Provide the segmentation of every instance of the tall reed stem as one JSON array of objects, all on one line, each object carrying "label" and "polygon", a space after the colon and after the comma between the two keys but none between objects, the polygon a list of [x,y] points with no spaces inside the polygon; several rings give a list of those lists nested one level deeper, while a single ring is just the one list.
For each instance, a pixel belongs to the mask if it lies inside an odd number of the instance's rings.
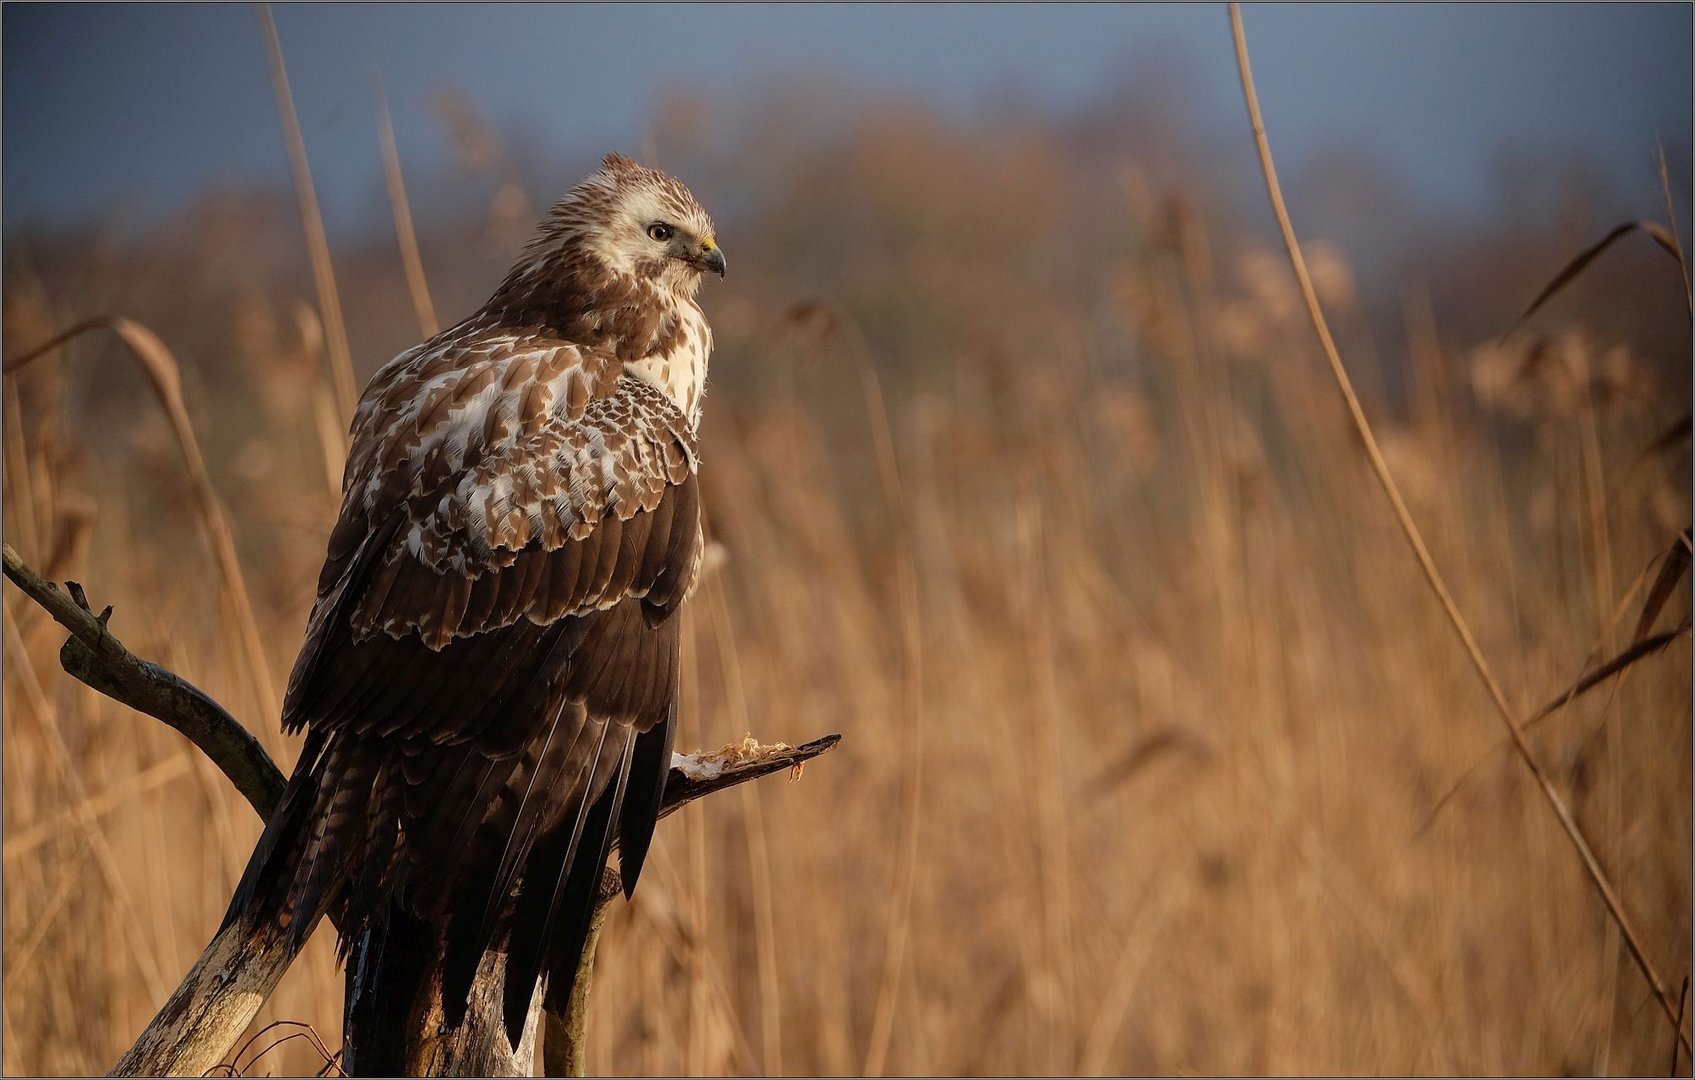
[{"label": "tall reed stem", "polygon": [[1268,142],[1252,75],[1239,6],[1233,2],[1228,9],[1245,100],[1268,193],[1308,314],[1371,465],[1427,581],[1484,684],[1521,760],[1525,763],[1566,834],[1623,937],[1632,956],[1686,1049],[1691,1045],[1682,1030],[1678,1006],[1649,959],[1617,893],[1566,802],[1535,757],[1517,717],[1439,571],[1391,475],[1327,325],[1284,202]]}]

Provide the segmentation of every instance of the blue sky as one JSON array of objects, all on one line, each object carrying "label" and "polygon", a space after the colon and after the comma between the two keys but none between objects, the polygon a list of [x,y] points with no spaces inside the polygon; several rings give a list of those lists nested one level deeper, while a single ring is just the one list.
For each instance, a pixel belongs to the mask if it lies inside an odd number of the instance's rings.
[{"label": "blue sky", "polygon": [[[407,168],[426,170],[446,160],[447,138],[425,106],[433,90],[452,85],[495,124],[524,132],[561,157],[640,150],[658,96],[669,89],[697,89],[728,100],[821,73],[845,87],[909,96],[991,128],[996,104],[1012,96],[1059,115],[1090,103],[1149,63],[1184,72],[1187,115],[1209,135],[1245,129],[1223,6],[282,5],[274,9],[321,196],[333,225],[370,214],[379,171],[369,71],[382,68]],[[1582,154],[1629,195],[1652,196],[1654,139],[1686,158],[1691,124],[1691,7],[1676,5],[1249,6],[1245,13],[1255,72],[1275,147],[1287,168],[1338,144],[1367,149],[1432,204],[1480,207],[1493,197],[1492,170],[1503,153],[1534,147]],[[26,222],[70,223],[120,210],[169,211],[214,181],[287,182],[287,168],[255,13],[249,5],[10,5],[0,9],[0,211],[8,232]]]}]

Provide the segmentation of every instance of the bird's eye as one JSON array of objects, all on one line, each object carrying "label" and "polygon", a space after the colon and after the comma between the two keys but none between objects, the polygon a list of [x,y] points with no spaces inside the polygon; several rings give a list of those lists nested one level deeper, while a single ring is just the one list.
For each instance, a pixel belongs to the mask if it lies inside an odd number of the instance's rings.
[{"label": "bird's eye", "polygon": [[653,240],[659,242],[667,242],[674,236],[674,230],[672,226],[662,223],[654,223],[647,228],[647,235]]}]

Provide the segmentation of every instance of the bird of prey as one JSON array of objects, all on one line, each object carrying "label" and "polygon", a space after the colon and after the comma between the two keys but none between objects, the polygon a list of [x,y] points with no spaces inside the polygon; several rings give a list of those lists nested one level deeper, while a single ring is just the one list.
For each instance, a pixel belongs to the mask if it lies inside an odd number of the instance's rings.
[{"label": "bird of prey", "polygon": [[394,358],[372,377],[354,416],[340,510],[282,712],[285,732],[307,731],[300,760],[242,875],[225,923],[252,912],[278,922],[296,950],[322,914],[337,911],[343,954],[369,1000],[412,994],[421,940],[441,950],[441,1005],[448,1027],[463,1021],[468,991],[484,952],[504,949],[506,1034],[517,1045],[540,972],[550,972],[550,994],[569,990],[614,836],[619,840],[624,891],[633,892],[652,835],[671,756],[679,670],[679,608],[691,592],[702,554],[696,442],[712,334],[695,297],[703,274],[726,271],[710,218],[680,181],[616,154],[557,203],[493,296],[471,317]]}]

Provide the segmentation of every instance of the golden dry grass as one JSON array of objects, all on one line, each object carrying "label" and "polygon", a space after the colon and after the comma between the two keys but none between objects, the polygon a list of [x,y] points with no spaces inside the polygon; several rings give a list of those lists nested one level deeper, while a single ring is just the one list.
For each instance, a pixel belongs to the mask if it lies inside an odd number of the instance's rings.
[{"label": "golden dry grass", "polygon": [[[703,451],[710,528],[724,555],[687,611],[683,745],[846,735],[796,786],[770,780],[668,820],[636,901],[608,922],[591,1019],[591,1069],[616,1073],[1655,1072],[1668,1066],[1672,1036],[1499,722],[1379,496],[1277,250],[1240,233],[1206,196],[1124,166],[1086,198],[1040,132],[992,144],[891,107],[820,148],[772,160],[743,179],[765,198],[726,236],[738,273],[705,300],[720,337]],[[1416,297],[1376,351],[1354,271],[1333,247],[1310,243],[1307,255],[1409,507],[1520,716],[1629,643],[1653,562],[1691,519],[1689,442],[1641,455],[1687,408],[1688,327],[1675,266],[1657,264],[1624,310],[1575,295],[1517,338],[1476,350]],[[58,630],[10,589],[5,596],[4,1070],[99,1072],[129,1043],[214,929],[260,823],[219,775],[158,724],[105,701],[57,671]],[[252,235],[288,217],[203,207],[145,256],[92,249],[14,257],[4,283],[8,358],[87,315],[117,310],[157,329],[182,363],[186,405],[235,536],[258,636],[273,671],[292,663],[332,515],[340,420],[303,269],[266,276]],[[241,715],[284,763],[294,756],[241,650],[243,611],[231,604],[170,427],[114,345],[85,338],[5,381],[5,538],[43,572],[84,582],[132,649],[179,671]],[[1531,728],[1530,739],[1611,873],[1656,965],[1674,983],[1688,973],[1691,942],[1691,682],[1687,637]],[[340,267],[361,374],[416,333],[405,279],[391,253]],[[258,1020],[308,1022],[332,1049],[339,1041],[340,975],[317,939]],[[444,319],[485,290],[508,249],[492,242],[451,270],[420,245]],[[1506,322],[1559,266],[1544,259],[1532,273],[1495,275]],[[264,1056],[258,1069],[315,1071],[323,1057],[303,1038]],[[1689,613],[1687,582],[1660,615],[1664,630]],[[712,204],[715,159],[697,154],[696,185]]]}]

